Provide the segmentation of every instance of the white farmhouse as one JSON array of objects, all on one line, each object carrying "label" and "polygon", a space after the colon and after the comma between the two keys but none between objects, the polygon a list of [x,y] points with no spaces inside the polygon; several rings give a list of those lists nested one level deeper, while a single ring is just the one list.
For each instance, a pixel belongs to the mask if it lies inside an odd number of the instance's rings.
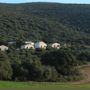
[{"label": "white farmhouse", "polygon": [[35,45],[34,44],[34,42],[30,41],[26,41],[25,44]]},{"label": "white farmhouse", "polygon": [[60,47],[61,47],[59,43],[55,43],[51,44],[52,49],[53,48],[60,49]]},{"label": "white farmhouse", "polygon": [[34,49],[34,43],[32,42],[25,42],[25,45],[23,45],[22,44],[21,49]]},{"label": "white farmhouse", "polygon": [[1,51],[5,51],[8,50],[8,47],[4,45],[0,45],[0,49]]},{"label": "white farmhouse", "polygon": [[46,49],[47,45],[45,42],[41,41],[40,42],[36,42],[35,45],[35,49],[40,49],[38,48],[42,49]]}]

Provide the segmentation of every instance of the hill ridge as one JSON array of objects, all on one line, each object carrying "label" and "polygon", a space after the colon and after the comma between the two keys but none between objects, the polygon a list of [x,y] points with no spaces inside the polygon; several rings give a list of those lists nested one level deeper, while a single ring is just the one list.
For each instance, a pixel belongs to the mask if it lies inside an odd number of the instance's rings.
[{"label": "hill ridge", "polygon": [[90,20],[90,5],[76,4],[70,4],[52,3],[24,3],[22,4],[0,4],[0,31],[1,35],[0,36],[0,40],[11,40],[15,39],[30,40],[44,40],[48,42],[57,41],[74,43],[85,44],[90,44],[90,36],[89,38],[90,32],[90,24],[89,26]]}]

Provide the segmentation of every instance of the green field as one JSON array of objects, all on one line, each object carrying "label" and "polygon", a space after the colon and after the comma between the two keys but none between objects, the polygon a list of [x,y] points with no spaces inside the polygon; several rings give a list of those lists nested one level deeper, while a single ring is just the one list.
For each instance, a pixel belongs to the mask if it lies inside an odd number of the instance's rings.
[{"label": "green field", "polygon": [[75,88],[85,89],[89,89],[90,88],[90,84],[80,84],[76,85],[74,84],[60,83],[45,83],[31,82],[14,82],[4,81],[0,81],[0,88],[23,88],[27,89],[25,88],[29,89],[27,88],[36,89],[34,88],[41,89],[47,89],[51,88],[49,89],[62,88],[67,88],[67,89],[71,88],[72,90],[72,88],[77,89]]}]

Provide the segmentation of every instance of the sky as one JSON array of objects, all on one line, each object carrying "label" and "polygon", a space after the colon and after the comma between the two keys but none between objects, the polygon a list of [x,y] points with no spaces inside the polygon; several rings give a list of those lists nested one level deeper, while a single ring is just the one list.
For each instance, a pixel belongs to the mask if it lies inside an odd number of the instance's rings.
[{"label": "sky", "polygon": [[77,3],[86,4],[90,4],[90,0],[0,0],[0,2],[5,3],[18,3],[31,2],[53,2],[66,3]]}]

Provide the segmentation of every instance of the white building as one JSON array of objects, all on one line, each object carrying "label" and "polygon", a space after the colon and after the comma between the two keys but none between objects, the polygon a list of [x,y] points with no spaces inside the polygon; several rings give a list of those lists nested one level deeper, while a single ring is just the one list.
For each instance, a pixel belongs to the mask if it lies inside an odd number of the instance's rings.
[{"label": "white building", "polygon": [[34,49],[34,43],[32,42],[25,42],[25,45],[23,45],[22,44],[21,49]]},{"label": "white building", "polygon": [[52,44],[51,45],[52,48],[60,49],[61,47],[59,43],[54,43]]},{"label": "white building", "polygon": [[35,45],[34,44],[34,42],[28,41],[26,41],[25,44]]},{"label": "white building", "polygon": [[45,42],[41,41],[40,42],[36,42],[35,45],[35,49],[40,49],[38,48],[42,49],[46,49],[47,45]]},{"label": "white building", "polygon": [[1,51],[5,51],[8,50],[8,47],[4,45],[0,45],[0,49]]}]

